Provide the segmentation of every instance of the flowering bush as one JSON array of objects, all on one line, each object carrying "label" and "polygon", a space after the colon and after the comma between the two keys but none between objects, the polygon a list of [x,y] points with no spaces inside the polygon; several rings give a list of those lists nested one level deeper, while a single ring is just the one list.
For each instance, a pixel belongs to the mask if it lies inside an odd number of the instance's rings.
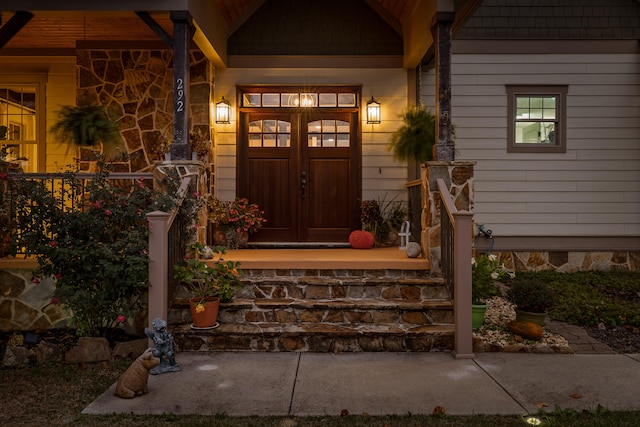
[{"label": "flowering bush", "polygon": [[[207,297],[217,297],[223,302],[231,300],[241,285],[239,278],[240,272],[239,268],[240,262],[224,261],[223,256],[226,252],[224,247],[217,246],[212,248],[195,242],[191,247],[194,253],[194,257],[185,259],[185,264],[175,266],[175,277],[185,282],[190,289],[194,297],[200,299],[195,311],[204,310],[204,302]],[[202,260],[212,259],[214,264],[212,267]]]},{"label": "flowering bush", "polygon": [[515,273],[506,270],[504,264],[499,264],[496,255],[490,254],[484,254],[480,256],[472,259],[472,300],[474,304],[481,304],[483,300],[496,296],[499,292],[495,282],[502,279],[511,278],[515,278]]},{"label": "flowering bush", "polygon": [[71,311],[73,324],[79,335],[97,336],[137,313],[141,304],[141,298],[148,286],[148,240],[149,224],[145,214],[153,210],[169,210],[174,203],[173,198],[156,193],[141,179],[131,183],[108,181],[108,167],[100,160],[98,170],[92,179],[82,180],[72,172],[52,176],[55,180],[36,180],[20,177],[14,181],[17,232],[12,235],[14,251],[23,247],[26,254],[35,256],[39,265],[33,281],[39,281],[39,277],[50,276],[56,279],[55,303],[60,302]]},{"label": "flowering bush", "polygon": [[228,202],[221,201],[215,198],[211,198],[208,203],[209,211],[209,220],[218,228],[224,232],[234,229],[236,233],[241,233],[245,232],[251,234],[256,232],[267,220],[263,217],[264,213],[257,204],[250,204],[247,198],[237,198],[232,202]]}]

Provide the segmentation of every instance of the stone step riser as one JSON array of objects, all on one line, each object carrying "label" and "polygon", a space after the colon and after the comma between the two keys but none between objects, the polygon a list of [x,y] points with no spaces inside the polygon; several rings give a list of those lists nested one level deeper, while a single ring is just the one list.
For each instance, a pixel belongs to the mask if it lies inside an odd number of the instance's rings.
[{"label": "stone step riser", "polygon": [[[369,299],[392,300],[441,300],[450,299],[450,293],[448,287],[441,281],[432,280],[426,281],[422,280],[402,281],[365,281],[319,280],[315,281],[303,280],[243,280],[243,287],[237,291],[237,298],[248,299],[301,299],[309,300],[332,299]],[[179,286],[176,298],[189,298],[189,293],[183,286]]]},{"label": "stone step riser", "polygon": [[[272,323],[289,324],[320,323],[340,325],[367,324],[401,324],[416,325],[453,324],[453,312],[451,306],[446,306],[415,309],[393,308],[364,309],[356,306],[347,308],[306,308],[302,307],[270,308],[259,307],[254,304],[250,307],[242,308],[221,304],[218,318],[220,323]],[[189,323],[191,318],[189,306],[182,306],[172,308],[169,317],[170,323]]]},{"label": "stone step riser", "polygon": [[327,276],[325,272],[293,271],[252,271],[242,277],[243,285],[232,302],[221,304],[218,320],[220,325],[216,329],[205,331],[189,329],[191,318],[188,302],[189,293],[181,289],[168,316],[177,349],[181,351],[248,351],[343,352],[410,351],[451,351],[453,347],[453,310],[449,292],[442,280],[425,277],[422,272],[374,271],[335,271]]},{"label": "stone step riser", "polygon": [[251,336],[243,335],[187,336],[174,334],[174,341],[177,351],[196,351],[201,352],[224,351],[271,352],[331,352],[335,353],[346,352],[412,352],[453,351],[453,334],[404,336],[377,336],[373,334],[352,336],[337,336],[326,334],[295,336],[284,335],[280,336],[268,337],[257,335]]}]

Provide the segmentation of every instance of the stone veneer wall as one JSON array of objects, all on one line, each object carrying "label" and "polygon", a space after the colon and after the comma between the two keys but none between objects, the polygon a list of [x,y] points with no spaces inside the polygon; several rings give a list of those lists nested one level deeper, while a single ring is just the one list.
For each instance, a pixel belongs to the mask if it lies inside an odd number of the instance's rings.
[{"label": "stone veneer wall", "polygon": [[457,209],[468,211],[473,210],[473,179],[475,162],[466,162],[456,161],[452,162],[433,161],[422,164],[422,216],[421,221],[422,229],[421,244],[424,252],[429,257],[432,274],[441,275],[440,261],[441,257],[440,228],[440,210],[437,185],[437,179],[441,178],[445,181],[454,200]]},{"label": "stone veneer wall", "polygon": [[[474,202],[474,189],[473,182],[475,162],[427,162],[422,167],[422,233],[421,240],[424,253],[429,255],[433,275],[441,275],[440,262],[441,255],[440,240],[440,213],[439,200],[436,196],[437,190],[436,180],[441,177],[448,185],[458,210],[473,210]],[[593,251],[589,252],[561,251],[492,251],[505,266],[516,271],[535,271],[552,270],[562,272],[617,269],[621,270],[640,271],[640,252]]]},{"label": "stone veneer wall", "polygon": [[[107,107],[110,117],[119,123],[123,141],[121,145],[109,148],[105,155],[114,161],[117,171],[126,172],[151,171],[154,167],[154,162],[164,160],[164,154],[173,138],[173,54],[171,50],[99,50],[79,49],[77,53],[77,102],[99,103]],[[191,50],[190,55],[190,83],[189,124],[191,129],[200,131],[208,141],[212,141],[210,105],[213,101],[214,75],[215,69],[200,50]],[[83,149],[80,155],[80,170],[92,170],[90,159],[91,150]]]}]

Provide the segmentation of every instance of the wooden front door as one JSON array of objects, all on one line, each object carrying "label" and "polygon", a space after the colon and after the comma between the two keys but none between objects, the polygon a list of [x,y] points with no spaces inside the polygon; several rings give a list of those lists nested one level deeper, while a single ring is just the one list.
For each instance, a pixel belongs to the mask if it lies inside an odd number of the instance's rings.
[{"label": "wooden front door", "polygon": [[350,231],[360,228],[359,220],[360,180],[360,145],[358,137],[358,111],[320,111],[292,109],[290,111],[256,112],[240,112],[240,137],[238,143],[238,195],[258,204],[264,210],[267,220],[262,229],[250,239],[257,242],[347,242]]}]

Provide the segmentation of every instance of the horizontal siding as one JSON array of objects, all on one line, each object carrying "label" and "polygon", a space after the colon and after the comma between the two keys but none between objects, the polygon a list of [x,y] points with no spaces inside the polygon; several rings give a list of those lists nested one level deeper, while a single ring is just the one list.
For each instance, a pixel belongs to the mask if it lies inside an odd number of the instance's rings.
[{"label": "horizontal siding", "polygon": [[[498,55],[458,54],[452,57],[452,121],[456,131],[456,160],[476,160],[474,190],[476,223],[491,228],[495,236],[537,236],[640,235],[640,59],[639,54]],[[507,101],[505,88],[507,84],[532,85],[568,84],[567,105],[567,153],[507,153]],[[434,77],[431,71],[424,74],[421,88],[425,104],[434,105]]]}]

